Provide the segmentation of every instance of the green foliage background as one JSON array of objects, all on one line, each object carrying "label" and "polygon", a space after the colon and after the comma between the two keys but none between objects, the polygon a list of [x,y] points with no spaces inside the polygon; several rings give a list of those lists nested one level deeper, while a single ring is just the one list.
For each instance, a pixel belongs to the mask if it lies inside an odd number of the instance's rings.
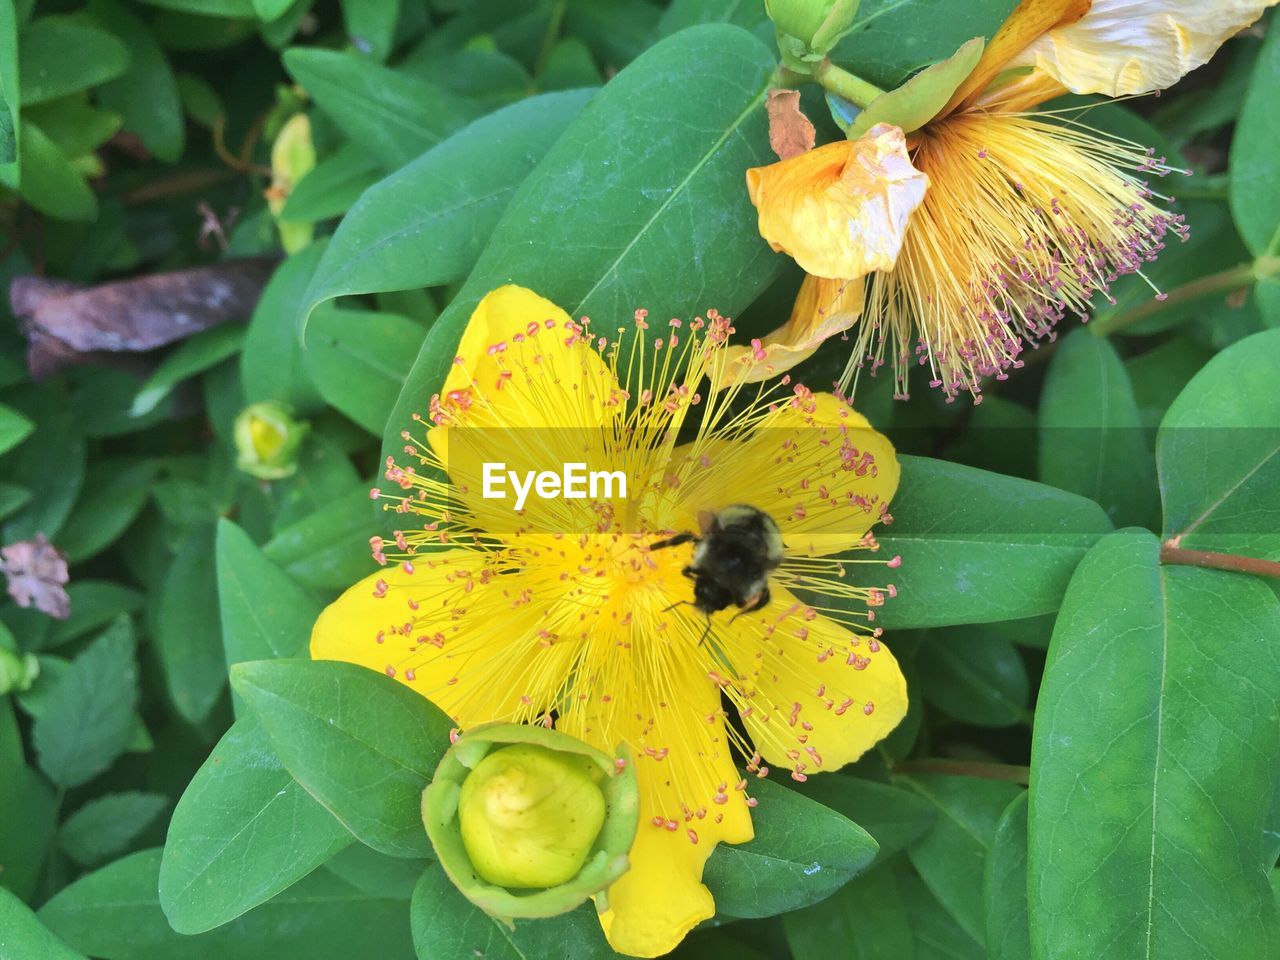
[{"label": "green foliage background", "polygon": [[[39,658],[31,688],[0,697],[0,957],[22,959],[609,957],[590,909],[506,931],[472,908],[430,862],[415,801],[447,739],[448,721],[426,702],[374,673],[298,660],[320,607],[368,570],[367,539],[380,523],[366,492],[409,417],[438,386],[472,307],[494,285],[523,282],[578,316],[693,315],[715,306],[750,337],[784,318],[801,276],[758,237],[742,171],[771,161],[763,105],[777,55],[760,0],[90,0],[86,3],[0,0],[0,274],[37,273],[87,284],[281,250],[264,194],[271,136],[292,110],[308,112],[320,161],[290,193],[281,218],[315,226],[316,241],[281,260],[246,327],[216,328],[186,340],[147,375],[88,364],[32,384],[19,326],[7,309],[0,335],[0,510],[5,544],[43,532],[71,559],[71,618],[58,622],[7,601],[0,608],[0,647]],[[1170,299],[1155,302],[1142,278],[1125,278],[1085,328],[1069,323],[980,405],[943,403],[921,385],[909,403],[893,403],[886,381],[863,381],[856,404],[904,453],[904,479],[882,542],[905,559],[881,621],[911,683],[911,715],[871,758],[804,784],[762,781],[753,843],[717,849],[706,870],[720,913],[678,948],[678,957],[1052,960],[1280,957],[1274,870],[1280,850],[1280,604],[1274,579],[1161,563],[1161,542],[1280,561],[1280,175],[1280,34],[1261,23],[1163,97],[1096,108],[1095,122],[1149,144],[1192,175],[1169,185],[1193,232],[1147,272]],[[833,59],[886,88],[1000,25],[1011,0],[868,0]],[[265,484],[237,470],[231,423],[248,402],[281,400],[311,424],[295,476]],[[831,382],[847,348],[832,342],[799,372],[813,386]],[[224,253],[200,243],[200,204],[230,220]],[[807,91],[804,107],[818,121],[824,105]]]}]

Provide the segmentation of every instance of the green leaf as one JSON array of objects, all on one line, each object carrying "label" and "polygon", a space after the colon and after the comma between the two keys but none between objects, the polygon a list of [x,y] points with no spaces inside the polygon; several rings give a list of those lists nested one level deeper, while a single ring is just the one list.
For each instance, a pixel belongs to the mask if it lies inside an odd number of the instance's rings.
[{"label": "green leaf", "polygon": [[326,240],[311,244],[289,257],[278,266],[262,293],[249,322],[240,361],[240,370],[245,402],[249,404],[270,400],[284,402],[303,414],[321,406],[320,397],[305,371],[302,349],[292,319],[323,253]]},{"label": "green leaf", "polygon": [[354,141],[361,143],[391,171],[415,159],[475,116],[475,108],[460,98],[417,78],[386,68],[359,56],[311,47],[286,50],[283,64],[296,81],[303,86],[321,108]]},{"label": "green leaf", "polygon": [[212,18],[250,18],[254,16],[252,0],[144,0],[149,4],[171,10]]},{"label": "green leaf", "polygon": [[191,723],[198,723],[210,713],[224,689],[226,678],[219,621],[215,574],[210,560],[214,553],[214,527],[210,524],[190,529],[180,542],[164,580],[149,598],[151,631],[159,653],[168,690],[179,713]]},{"label": "green leaf", "polygon": [[1056,610],[1072,571],[1091,544],[1112,528],[1102,509],[1089,500],[1044,485],[932,459],[902,455],[902,481],[891,505],[894,523],[876,530],[884,556],[901,555],[902,567],[891,572],[899,594],[877,611],[877,619],[887,627],[897,628],[989,622],[1029,617]]},{"label": "green leaf", "polygon": [[1029,822],[1029,900],[1033,957],[1081,956],[1234,958],[1267,955],[1280,936],[1276,907],[1260,857],[1262,831],[1270,811],[1275,778],[1269,762],[1280,750],[1280,599],[1258,581],[1235,574],[1159,564],[1160,541],[1148,532],[1120,531],[1101,541],[1080,564],[1065,598],[1048,655],[1033,742]]},{"label": "green leaf", "polygon": [[122,74],[129,66],[129,50],[112,34],[76,19],[55,16],[35,20],[22,31],[19,42],[21,103],[24,107],[48,101],[95,86]]},{"label": "green leaf", "polygon": [[19,191],[24,200],[40,212],[59,219],[83,221],[93,220],[97,214],[97,200],[85,177],[56,146],[42,130],[25,117],[21,123],[21,141],[23,145],[23,165]]},{"label": "green leaf", "polygon": [[1148,351],[1127,361],[1126,366],[1143,426],[1154,432],[1178,393],[1215,353],[1182,336],[1167,341]]},{"label": "green leaf", "polygon": [[1050,363],[1040,403],[1039,480],[1098,502],[1116,525],[1154,525],[1157,508],[1157,491],[1154,461],[1125,365],[1109,342],[1085,329],[1077,329],[1062,339]]},{"label": "green leaf", "polygon": [[45,706],[33,725],[32,736],[40,766],[55,784],[65,788],[83,784],[107,769],[125,749],[132,732],[134,712],[138,699],[138,677],[134,654],[134,638],[131,622],[122,617],[77,656],[46,697]]},{"label": "green leaf", "polygon": [[155,460],[99,459],[90,467],[82,495],[71,511],[58,545],[71,561],[76,562],[96,555],[116,541],[136,518],[145,505],[150,494],[150,485],[159,467]]},{"label": "green leaf", "polygon": [[130,415],[140,417],[152,412],[180,383],[207,370],[240,351],[246,334],[245,328],[235,325],[220,325],[201,332],[184,341],[170,353],[138,390],[130,410]]},{"label": "green leaf", "polygon": [[367,486],[363,486],[334,499],[332,503],[278,532],[263,548],[265,555],[302,586],[318,589],[344,589],[376,569],[367,552],[368,539],[375,522]]},{"label": "green leaf", "polygon": [[234,688],[261,722],[278,756],[292,775],[362,842],[391,856],[422,857],[432,853],[421,819],[421,794],[449,744],[453,722],[422,695],[377,672],[357,665],[332,661],[274,660],[237,664],[231,671]]},{"label": "green leaf", "polygon": [[0,183],[11,188],[17,188],[19,177],[19,107],[18,28],[17,17],[12,0],[3,0],[0,4]]},{"label": "green leaf", "polygon": [[30,908],[4,887],[0,887],[0,956],[24,960],[85,960],[84,956],[69,947],[45,927]]},{"label": "green leaf", "polygon": [[98,101],[124,118],[124,128],[138,136],[149,151],[162,161],[172,163],[178,160],[185,144],[185,126],[176,80],[172,69],[144,22],[115,0],[90,0],[89,9],[94,19],[127,44],[130,58],[129,68],[123,75],[100,86],[96,92]]},{"label": "green leaf", "polygon": [[255,716],[241,717],[225,734],[192,779],[178,803],[171,820],[158,879],[159,901],[172,928],[182,934],[198,934],[230,922],[285,890],[352,842],[350,833],[293,780],[273,752]]},{"label": "green leaf", "polygon": [[0,699],[0,866],[0,886],[25,899],[33,897],[55,834],[57,814],[53,791],[44,777],[26,765],[22,741],[14,711],[7,699]]},{"label": "green leaf", "polygon": [[144,602],[143,593],[114,581],[86,580],[72,580],[67,589],[71,602],[71,614],[66,620],[54,623],[44,648],[52,649],[104,626],[121,616],[141,610]]},{"label": "green leaf", "polygon": [[298,454],[298,470],[293,476],[270,483],[269,494],[277,507],[277,512],[272,522],[274,530],[282,530],[326,507],[338,497],[346,495],[361,479],[343,445],[350,445],[359,433],[343,424],[343,428],[352,430],[350,436],[338,440],[335,429],[335,440],[318,430],[308,433]]},{"label": "green leaf", "polygon": [[347,34],[355,48],[379,61],[385,61],[391,49],[396,25],[400,10],[400,0],[384,0],[373,4],[365,0],[342,0],[341,7]]},{"label": "green leaf", "polygon": [[227,665],[249,660],[290,657],[305,654],[312,626],[323,607],[263,554],[242,529],[224,518],[217,527],[216,560],[220,614]]},{"label": "green leaf", "polygon": [[558,960],[602,960],[619,956],[607,946],[592,904],[584,904],[568,914],[552,918],[517,922],[513,929],[484,913],[461,894],[437,864],[430,864],[422,874],[414,890],[409,913],[418,957],[482,957],[486,960],[537,960],[554,957]]},{"label": "green leaf", "polygon": [[963,626],[930,634],[916,656],[922,682],[922,693],[928,702],[962,722],[984,727],[1007,727],[1031,719],[1028,705],[1030,686],[1025,665],[1017,650],[1010,641],[991,634],[983,626]]},{"label": "green leaf", "polygon": [[1238,231],[1253,255],[1277,254],[1276,239],[1280,232],[1280,188],[1274,175],[1274,158],[1280,151],[1280,121],[1274,109],[1274,93],[1280,81],[1280,42],[1275,31],[1269,30],[1257,59],[1231,142],[1229,164],[1230,206]]},{"label": "green leaf", "polygon": [[0,519],[6,519],[22,508],[31,500],[32,494],[30,490],[16,485],[0,481]]},{"label": "green leaf", "polygon": [[310,223],[344,215],[366,190],[380,179],[382,173],[381,166],[357,142],[348,142],[332,154],[322,159],[293,186],[280,216],[284,221]]},{"label": "green leaf", "polygon": [[1182,547],[1236,552],[1280,561],[1280,503],[1274,493],[1280,486],[1280,396],[1274,388],[1276,368],[1280,361],[1280,329],[1251,336],[1216,355],[1186,386],[1166,413],[1158,434],[1157,455],[1164,506],[1164,537],[1177,537]]},{"label": "green leaf", "polygon": [[927,887],[961,928],[976,941],[985,942],[985,926],[982,886],[986,857],[993,843],[998,820],[1007,806],[1023,789],[1009,782],[939,774],[920,774],[915,776],[897,778],[897,782],[918,792],[935,806],[938,816],[934,829],[919,839],[908,850],[909,858]]},{"label": "green leaf", "polygon": [[59,833],[60,846],[65,853],[82,866],[91,866],[118,855],[128,848],[137,838],[170,804],[169,798],[162,794],[135,792],[110,793],[91,801],[80,808],[61,825]]},{"label": "green leaf", "polygon": [[120,130],[123,121],[119,114],[90,105],[81,95],[72,95],[25,109],[24,114],[41,128],[64,156],[80,164],[84,156],[98,149]]},{"label": "green leaf", "polygon": [[839,773],[832,773],[810,778],[804,783],[796,785],[793,789],[843,815],[867,831],[878,844],[876,863],[880,863],[896,852],[903,849],[932,827],[936,817],[933,805],[913,792],[894,786]]},{"label": "green leaf", "polygon": [[691,28],[657,43],[616,76],[591,101],[517,191],[462,290],[431,328],[389,423],[383,453],[392,455],[401,448],[400,432],[442,382],[470,313],[483,295],[503,283],[524,283],[577,317],[587,314],[606,326],[630,317],[638,306],[656,315],[690,317],[712,306],[733,317],[765,288],[782,262],[758,236],[755,213],[743,186],[743,170],[775,160],[768,147],[764,101],[775,62],[758,39],[734,26],[714,25]]},{"label": "green leaf", "polygon": [[39,910],[39,919],[69,942],[90,955],[117,960],[173,960],[180,957],[206,960],[257,960],[304,957],[308,960],[351,960],[358,957],[397,959],[412,957],[406,900],[368,895],[326,871],[318,871],[234,923],[192,939],[175,932],[167,923],[156,893],[161,850],[139,852],[111,864],[61,890]]},{"label": "green leaf", "polygon": [[962,44],[975,36],[990,39],[1016,4],[1017,0],[975,0],[965,3],[938,3],[933,0],[863,0],[854,30],[843,38],[831,53],[832,60],[851,69],[859,76],[885,89],[897,88],[911,73],[950,56]]},{"label": "green leaf", "polygon": [[755,839],[739,845],[719,844],[705,867],[703,881],[713,894],[718,914],[745,918],[773,916],[821,901],[872,863],[877,851],[876,841],[864,829],[830,808],[767,780],[753,780],[748,791],[761,802],[752,812]]},{"label": "green leaf", "polygon": [[317,304],[337,296],[437,285],[461,280],[471,268],[514,192],[587,102],[592,91],[573,91],[530,98],[480,119],[367,190],[343,220],[315,272],[299,313],[302,327]]},{"label": "green leaf", "polygon": [[948,102],[953,94],[974,70],[981,56],[985,45],[982,37],[973,37],[965,42],[949,57],[931,65],[913,76],[900,86],[877,97],[857,116],[846,132],[849,139],[857,139],[878,123],[886,122],[894,125],[909,133],[923,126],[935,116]]},{"label": "green leaf", "polygon": [[318,313],[308,329],[304,358],[308,374],[325,401],[376,436],[381,436],[424,336],[423,328],[407,318],[391,314],[330,309]]},{"label": "green leaf", "polygon": [[86,445],[75,418],[62,406],[45,411],[44,405],[50,402],[43,393],[32,390],[15,404],[37,424],[37,429],[27,440],[7,455],[7,479],[25,488],[39,492],[28,508],[5,524],[3,534],[5,543],[26,539],[42,532],[57,544],[59,534],[81,489],[85,474]]},{"label": "green leaf", "polygon": [[906,904],[909,922],[915,939],[915,960],[985,960],[986,954],[980,943],[967,933],[939,903],[922,880],[912,870],[900,869],[897,876],[899,888]]},{"label": "green leaf", "polygon": [[842,960],[904,960],[913,956],[913,936],[906,906],[899,887],[896,870],[887,865],[877,867],[857,876],[827,899],[801,910],[786,914],[783,919],[787,942],[794,960],[828,960],[837,948]]},{"label": "green leaf", "polygon": [[0,404],[0,454],[5,453],[20,443],[31,433],[35,426],[31,420],[9,407]]},{"label": "green leaf", "polygon": [[1028,793],[1022,792],[1010,803],[997,824],[984,875],[984,893],[986,941],[989,960],[1027,960],[1031,955],[1028,921],[1027,887],[1028,871]]}]

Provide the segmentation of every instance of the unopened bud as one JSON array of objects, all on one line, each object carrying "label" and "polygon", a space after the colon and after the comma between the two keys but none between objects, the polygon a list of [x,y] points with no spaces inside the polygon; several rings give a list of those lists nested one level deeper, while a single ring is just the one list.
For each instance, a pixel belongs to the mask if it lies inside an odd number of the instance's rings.
[{"label": "unopened bud", "polygon": [[610,885],[629,867],[627,856],[638,822],[638,796],[634,772],[625,754],[615,758],[565,734],[539,726],[491,725],[468,731],[447,751],[423,797],[423,822],[443,868],[463,894],[491,915],[508,923],[512,918],[553,916],[572,910],[591,896],[602,902]]},{"label": "unopened bud", "polygon": [[264,401],[245,408],[236,419],[234,426],[234,438],[237,451],[239,468],[250,475],[263,479],[280,479],[291,475],[297,470],[296,453],[309,428],[305,422],[296,421],[284,404],[272,401]]},{"label": "unopened bud", "polygon": [[22,692],[30,689],[40,672],[40,665],[36,656],[30,653],[22,654],[0,646],[0,696],[13,691]]},{"label": "unopened bud", "polygon": [[852,27],[860,0],[765,0],[766,11],[776,28],[780,48],[789,67],[801,67],[800,72],[807,72],[802,66],[803,62],[821,60]]},{"label": "unopened bud", "polygon": [[304,113],[297,113],[283,125],[273,144],[271,154],[272,181],[266,192],[269,209],[280,233],[282,245],[286,253],[293,253],[310,244],[313,234],[313,224],[283,220],[281,215],[288,197],[294,187],[316,164],[316,152],[313,144],[309,117]]}]

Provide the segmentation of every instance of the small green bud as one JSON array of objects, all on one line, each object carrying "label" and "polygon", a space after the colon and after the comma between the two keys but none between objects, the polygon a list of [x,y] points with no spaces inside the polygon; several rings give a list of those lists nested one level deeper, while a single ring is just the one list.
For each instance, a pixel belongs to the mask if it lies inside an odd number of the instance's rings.
[{"label": "small green bud", "polygon": [[810,60],[821,60],[851,28],[859,6],[859,0],[765,0],[766,11],[776,28],[780,47],[788,66]]},{"label": "small green bud", "polygon": [[291,475],[297,470],[296,453],[309,427],[306,423],[294,420],[288,407],[278,402],[264,401],[245,408],[236,419],[234,426],[234,438],[237,451],[239,468],[250,475],[263,479],[280,479]]},{"label": "small green bud", "polygon": [[293,253],[310,244],[313,234],[313,224],[283,220],[281,216],[288,197],[296,185],[316,164],[316,153],[313,143],[309,117],[304,113],[297,113],[284,123],[273,144],[271,154],[272,182],[265,192],[269,209],[280,233],[282,245],[286,253]]},{"label": "small green bud", "polygon": [[40,672],[40,665],[36,655],[29,653],[23,654],[0,646],[0,696],[13,691],[22,692],[30,689]]},{"label": "small green bud", "polygon": [[479,727],[460,737],[444,756],[423,796],[423,822],[443,868],[462,893],[492,916],[508,923],[514,918],[547,917],[570,911],[592,896],[603,910],[608,887],[630,866],[627,857],[638,822],[638,794],[634,772],[625,751],[615,758],[563,733],[534,726],[499,724]]}]

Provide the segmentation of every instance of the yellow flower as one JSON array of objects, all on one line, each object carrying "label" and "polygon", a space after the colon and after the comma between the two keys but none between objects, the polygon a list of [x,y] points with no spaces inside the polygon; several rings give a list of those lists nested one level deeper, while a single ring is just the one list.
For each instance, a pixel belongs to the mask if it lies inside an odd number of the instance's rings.
[{"label": "yellow flower", "polygon": [[[842,386],[848,390],[864,367],[893,366],[897,395],[906,397],[910,367],[927,366],[930,385],[943,389],[949,401],[963,391],[978,397],[981,379],[1017,366],[1025,344],[1052,335],[1052,326],[1068,312],[1083,314],[1118,276],[1140,272],[1162,249],[1168,234],[1186,238],[1181,218],[1161,210],[1145,178],[1172,170],[1143,146],[1091,129],[1085,120],[1025,112],[1067,91],[1121,95],[1163,87],[1206,60],[1227,36],[1257,17],[1270,2],[1183,0],[1024,0],[992,39],[973,71],[938,114],[892,153],[893,172],[879,171],[864,158],[884,155],[886,141],[902,132],[882,122],[851,144],[835,144],[747,173],[748,191],[758,210],[761,235],[827,284],[827,300],[806,288],[789,323],[761,343],[772,343],[772,367],[779,372],[809,353],[832,312],[848,320],[859,313],[847,305],[849,282],[865,278],[865,296]],[[906,186],[928,183],[919,199]]]},{"label": "yellow flower", "polygon": [[[900,472],[891,444],[839,398],[794,387],[708,389],[726,377],[729,322],[716,314],[652,334],[643,313],[611,342],[532,291],[508,285],[489,294],[478,306],[463,336],[457,360],[417,433],[404,433],[410,466],[387,465],[397,492],[379,493],[405,521],[400,533],[371,543],[385,569],[351,588],[322,614],[313,631],[312,657],[350,661],[383,671],[433,700],[465,729],[487,722],[545,723],[609,752],[624,744],[635,758],[642,822],[629,856],[633,867],[609,888],[601,923],[614,949],[637,957],[663,954],[716,909],[700,875],[717,842],[740,843],[752,838],[750,789],[733,759],[737,747],[748,771],[762,776],[772,763],[799,779],[852,762],[895,727],[907,709],[904,679],[872,620],[889,587],[872,586],[885,566],[869,528],[886,518]],[[693,606],[690,543],[652,549],[661,541],[699,528],[699,514],[747,503],[773,517],[785,542],[785,559],[768,580],[771,597],[761,609],[704,614]],[[517,514],[510,500],[483,496],[483,463],[499,462],[516,472],[576,462],[625,473],[628,494],[578,499],[530,497]],[[726,722],[725,699],[741,717],[741,727]]]}]

